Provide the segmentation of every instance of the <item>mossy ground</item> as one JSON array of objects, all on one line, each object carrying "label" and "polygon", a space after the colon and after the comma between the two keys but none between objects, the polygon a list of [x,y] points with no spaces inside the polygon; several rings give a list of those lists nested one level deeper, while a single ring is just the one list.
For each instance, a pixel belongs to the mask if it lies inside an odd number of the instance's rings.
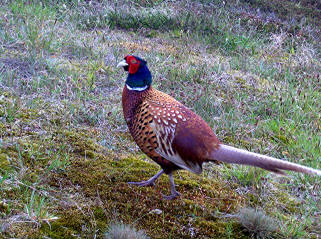
[{"label": "mossy ground", "polygon": [[236,215],[242,207],[261,208],[278,223],[279,229],[270,236],[277,238],[320,238],[321,182],[319,178],[291,173],[289,177],[280,177],[262,170],[240,166],[222,165],[207,165],[200,176],[183,171],[175,173],[175,181],[182,196],[174,201],[162,201],[162,194],[170,194],[167,176],[162,176],[154,187],[138,187],[127,185],[128,181],[146,180],[160,169],[150,161],[138,149],[128,132],[122,116],[121,101],[124,73],[114,66],[127,54],[136,54],[146,59],[153,74],[155,87],[170,94],[190,107],[205,119],[223,142],[236,146],[321,169],[320,104],[320,22],[316,21],[318,4],[311,1],[300,1],[299,5],[291,1],[232,1],[226,2],[201,0],[165,1],[21,1],[4,1],[0,8],[0,238],[49,238],[101,237],[111,222],[121,221],[143,230],[152,238],[255,238],[238,221]]},{"label": "mossy ground", "polygon": [[[21,237],[35,238],[41,236],[48,236],[52,238],[95,235],[101,235],[111,221],[120,220],[146,230],[157,238],[162,238],[166,235],[176,238],[182,235],[189,237],[192,228],[196,234],[225,235],[224,229],[219,229],[226,224],[230,224],[238,230],[240,226],[236,223],[223,219],[218,215],[236,211],[239,206],[245,203],[245,198],[239,195],[226,184],[200,176],[195,176],[182,171],[176,181],[184,197],[174,201],[167,201],[162,199],[162,193],[169,194],[168,179],[163,176],[155,188],[148,187],[138,188],[130,186],[125,182],[132,181],[138,181],[157,173],[158,167],[141,159],[145,155],[117,154],[107,150],[92,140],[97,137],[95,129],[85,129],[70,131],[63,129],[50,132],[49,139],[44,139],[35,135],[30,140],[28,131],[24,130],[14,133],[11,124],[6,124],[6,129],[19,136],[20,140],[13,145],[9,143],[2,146],[1,153],[1,162],[7,166],[1,169],[10,172],[15,164],[19,164],[21,170],[25,170],[23,178],[10,181],[3,183],[2,196],[12,198],[8,201],[16,208],[21,203],[27,203],[26,194],[35,189],[36,193],[46,198],[50,206],[47,210],[58,218],[30,218],[26,216],[25,223],[12,221],[8,223],[5,235]],[[48,157],[48,152],[59,152],[59,156],[68,157],[68,162],[63,166],[52,166],[54,157]],[[25,186],[16,192],[5,186],[11,183],[17,183]],[[152,213],[155,208],[162,211],[161,215]],[[22,124],[29,119],[16,117]],[[4,137],[2,142],[7,142],[8,137]],[[67,144],[69,149],[61,150]],[[29,185],[25,185],[21,181],[27,181]],[[43,195],[44,191],[50,195]],[[4,135],[5,131],[0,131]],[[17,193],[21,190],[25,192]]]}]

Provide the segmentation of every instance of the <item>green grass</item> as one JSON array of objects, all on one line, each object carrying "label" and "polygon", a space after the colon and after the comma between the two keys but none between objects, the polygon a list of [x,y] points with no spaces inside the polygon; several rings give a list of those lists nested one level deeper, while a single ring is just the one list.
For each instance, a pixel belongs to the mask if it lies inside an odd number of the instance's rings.
[{"label": "green grass", "polygon": [[[6,237],[50,238],[73,237],[102,237],[114,221],[145,231],[150,238],[235,238],[250,238],[256,236],[278,238],[317,238],[321,234],[320,213],[320,178],[292,173],[289,177],[283,178],[259,169],[232,165],[206,165],[203,175],[198,176],[185,172],[174,174],[182,198],[169,202],[161,200],[161,193],[169,193],[168,179],[163,176],[155,188],[132,188],[125,182],[146,179],[159,170],[138,149],[129,134],[122,115],[121,96],[125,73],[115,67],[125,54],[136,54],[146,59],[153,76],[155,87],[177,98],[204,118],[224,143],[321,169],[320,84],[320,22],[318,18],[318,4],[308,0],[298,2],[288,1],[213,1],[209,0],[159,1],[118,1],[110,0],[85,2],[81,1],[4,1],[0,8],[0,232]],[[260,208],[278,224],[278,229],[272,233],[259,229],[249,230],[236,218],[242,207]],[[152,213],[157,208],[161,214]]]}]

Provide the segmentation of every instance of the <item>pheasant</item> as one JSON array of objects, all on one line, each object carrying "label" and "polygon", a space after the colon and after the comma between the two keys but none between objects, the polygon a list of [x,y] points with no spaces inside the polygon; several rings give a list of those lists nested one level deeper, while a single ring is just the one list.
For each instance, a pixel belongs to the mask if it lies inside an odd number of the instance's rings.
[{"label": "pheasant", "polygon": [[146,181],[128,183],[140,186],[153,186],[158,178],[164,173],[168,175],[170,180],[171,192],[170,196],[164,196],[164,199],[173,199],[181,195],[176,191],[173,176],[173,171],[184,169],[197,174],[202,173],[202,164],[205,162],[222,162],[247,165],[258,167],[280,174],[285,174],[282,170],[289,170],[303,173],[321,175],[321,170],[314,169],[263,155],[232,147],[221,143],[216,136],[210,127],[202,118],[172,97],[162,92],[155,89],[151,86],[152,80],[152,76],[147,66],[147,62],[137,56],[127,55],[116,67],[122,67],[129,72],[122,95],[122,102],[124,117],[130,132],[135,141],[141,150],[160,166],[161,170],[155,175]]}]

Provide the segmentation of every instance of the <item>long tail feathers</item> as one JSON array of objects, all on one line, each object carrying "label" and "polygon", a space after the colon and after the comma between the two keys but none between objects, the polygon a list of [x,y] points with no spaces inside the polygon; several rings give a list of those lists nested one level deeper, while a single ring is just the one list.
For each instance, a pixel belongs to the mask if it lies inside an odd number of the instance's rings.
[{"label": "long tail feathers", "polygon": [[316,169],[311,168],[297,164],[285,161],[271,157],[259,154],[236,148],[222,144],[221,143],[217,150],[213,151],[211,156],[213,160],[215,160],[228,163],[241,164],[259,167],[276,173],[284,175],[286,173],[282,170],[287,170],[316,175],[321,176],[321,171]]}]

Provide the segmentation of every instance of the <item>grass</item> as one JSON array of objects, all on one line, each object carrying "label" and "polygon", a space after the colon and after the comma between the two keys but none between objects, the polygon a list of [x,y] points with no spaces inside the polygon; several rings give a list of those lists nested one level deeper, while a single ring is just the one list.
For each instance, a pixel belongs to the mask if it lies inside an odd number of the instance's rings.
[{"label": "grass", "polygon": [[[140,152],[130,136],[122,116],[121,95],[125,74],[114,66],[127,54],[136,54],[147,60],[154,79],[154,87],[170,94],[191,108],[205,119],[224,143],[321,169],[320,109],[320,23],[317,19],[319,6],[311,1],[230,1],[226,2],[206,0],[162,1],[61,1],[21,1],[3,1],[0,10],[0,230],[5,237],[51,238],[72,237],[102,237],[112,223],[117,221],[129,226],[137,232],[144,231],[151,238],[250,238],[256,236],[278,238],[320,238],[320,178],[291,173],[285,178],[260,170],[243,166],[225,165],[206,165],[204,173],[198,176],[185,172],[175,173],[175,181],[182,197],[172,202],[162,201],[161,193],[169,194],[169,180],[164,176],[155,188],[132,188],[125,182],[143,180],[157,172],[158,168]],[[272,233],[259,228],[248,232],[235,215],[243,208],[260,208],[280,226]]]}]

